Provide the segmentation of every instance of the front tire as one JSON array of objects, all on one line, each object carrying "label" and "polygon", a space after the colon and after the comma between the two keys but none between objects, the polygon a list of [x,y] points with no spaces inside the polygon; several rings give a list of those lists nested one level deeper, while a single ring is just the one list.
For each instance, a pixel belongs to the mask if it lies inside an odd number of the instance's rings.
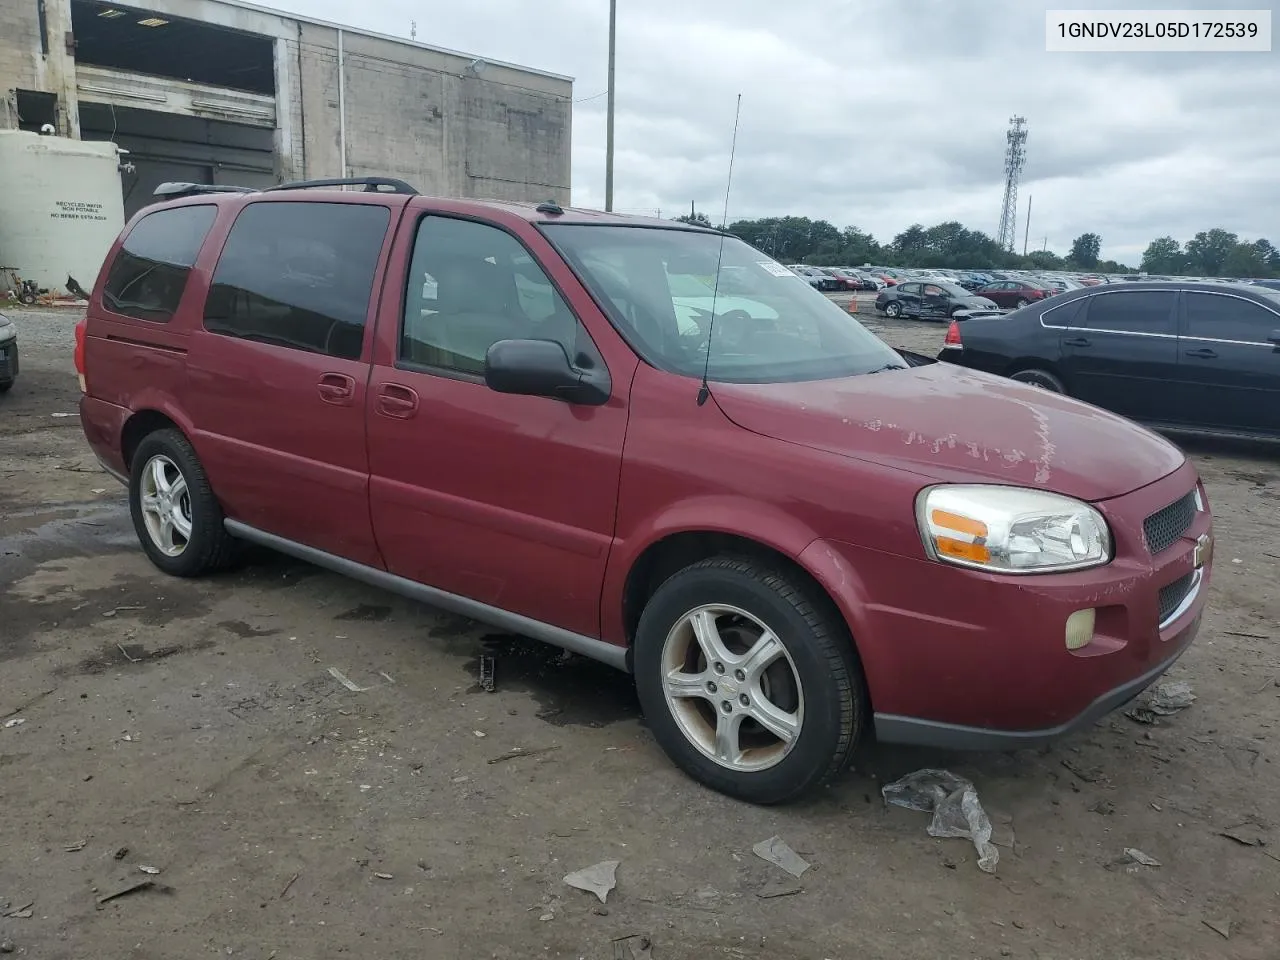
[{"label": "front tire", "polygon": [[1018,309],[1028,306],[1030,301],[1024,298],[1018,298],[1015,304],[1015,308]]},{"label": "front tire", "polygon": [[718,557],[698,562],[673,575],[654,593],[642,613],[633,649],[636,684],[642,708],[656,739],[673,762],[693,778],[722,793],[754,804],[777,804],[793,800],[825,783],[846,768],[864,728],[867,712],[862,673],[845,626],[830,602],[793,574],[749,559]]},{"label": "front tire", "polygon": [[884,311],[887,317],[892,319],[896,319],[900,317],[902,313],[902,306],[896,301],[891,301],[885,305]]},{"label": "front tire", "polygon": [[189,578],[226,568],[234,561],[236,541],[227,534],[223,524],[224,516],[194,449],[184,435],[176,429],[164,429],[150,434],[141,441],[133,457],[130,472],[129,500],[135,531],[144,550],[154,565],[167,574]]}]

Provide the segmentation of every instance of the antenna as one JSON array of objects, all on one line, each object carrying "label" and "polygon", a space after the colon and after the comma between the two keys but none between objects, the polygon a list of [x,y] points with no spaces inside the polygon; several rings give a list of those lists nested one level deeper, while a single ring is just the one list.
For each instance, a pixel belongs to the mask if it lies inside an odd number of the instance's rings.
[{"label": "antenna", "polygon": [[1025,146],[1027,140],[1026,117],[1015,116],[1010,119],[1010,125],[1006,135],[1007,146],[1005,156],[1005,183],[1004,196],[996,244],[1002,249],[1013,253],[1016,239],[1017,193],[1026,157]]},{"label": "antenna", "polygon": [[740,118],[742,95],[738,94],[734,127],[732,139],[724,208],[713,295],[702,381],[697,397],[697,406],[704,405],[710,394],[708,379],[715,320],[715,312],[720,278],[724,244],[726,237],[724,231],[727,220],[734,158],[736,151],[736,141]]}]

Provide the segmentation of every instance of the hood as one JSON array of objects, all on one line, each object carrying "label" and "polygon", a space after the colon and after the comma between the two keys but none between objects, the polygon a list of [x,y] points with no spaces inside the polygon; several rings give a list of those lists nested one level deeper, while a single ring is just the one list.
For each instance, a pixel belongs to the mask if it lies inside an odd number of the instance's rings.
[{"label": "hood", "polygon": [[1171,443],[1126,419],[1075,400],[995,376],[939,363],[836,380],[771,384],[714,384],[713,396],[729,420],[752,432],[836,454],[898,467],[937,481],[1002,483],[1044,489],[1092,502],[1123,495],[1167,476],[1181,466],[1186,457]]},{"label": "hood", "polygon": [[997,310],[999,309],[995,302],[985,297],[979,296],[970,296],[965,298],[962,302],[964,306],[972,309],[985,310],[993,309]]}]

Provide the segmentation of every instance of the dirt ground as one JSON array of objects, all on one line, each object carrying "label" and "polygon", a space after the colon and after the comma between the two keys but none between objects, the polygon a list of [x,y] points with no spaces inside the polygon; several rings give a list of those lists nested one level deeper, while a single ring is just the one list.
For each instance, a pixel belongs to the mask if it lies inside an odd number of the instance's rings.
[{"label": "dirt ground", "polygon": [[[1199,698],[1189,709],[1148,727],[1118,714],[1049,749],[1009,755],[961,755],[867,746],[850,773],[815,799],[785,809],[752,809],[697,787],[669,765],[648,733],[624,676],[279,557],[263,556],[230,575],[193,583],[162,577],[137,549],[121,487],[97,469],[79,430],[71,349],[75,311],[17,312],[25,366],[16,388],[0,401],[0,908],[0,950],[37,958],[278,957],[641,958],[643,936],[656,960],[672,958],[1275,958],[1280,940],[1280,655],[1280,450],[1190,445],[1217,514],[1218,563],[1204,631],[1171,676],[1191,681]],[[995,875],[980,873],[968,841],[930,839],[925,815],[883,805],[881,784],[925,765],[971,777],[1003,843]],[[607,906],[563,883],[565,873],[605,860],[621,861]],[[935,353],[943,325],[869,320],[890,344]],[[753,845],[777,834],[813,865],[790,890],[786,873],[752,854]],[[478,657],[496,655],[497,692],[478,688]],[[1125,847],[1144,852],[1160,866],[1123,863]],[[102,899],[144,880],[154,885],[103,903]]]}]

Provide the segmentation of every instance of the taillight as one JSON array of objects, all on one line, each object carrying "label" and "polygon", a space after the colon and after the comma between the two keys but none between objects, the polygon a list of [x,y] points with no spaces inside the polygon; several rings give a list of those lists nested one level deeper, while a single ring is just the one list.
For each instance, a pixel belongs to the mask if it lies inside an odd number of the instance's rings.
[{"label": "taillight", "polygon": [[78,377],[81,392],[87,392],[85,373],[85,345],[87,320],[83,319],[76,324],[75,329],[74,364]]},{"label": "taillight", "polygon": [[943,345],[959,347],[962,346],[959,321],[952,320],[948,328]]}]

